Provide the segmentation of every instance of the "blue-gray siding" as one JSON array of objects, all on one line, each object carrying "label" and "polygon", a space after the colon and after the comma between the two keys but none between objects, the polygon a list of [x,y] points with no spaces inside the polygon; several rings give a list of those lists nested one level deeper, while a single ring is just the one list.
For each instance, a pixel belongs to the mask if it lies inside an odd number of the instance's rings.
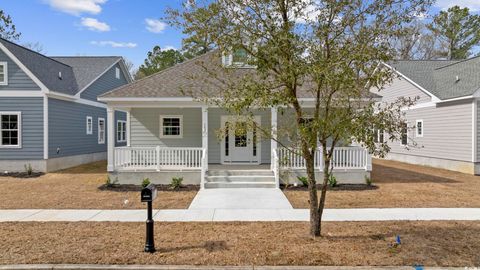
[{"label": "blue-gray siding", "polygon": [[113,89],[121,86],[128,83],[127,79],[125,77],[121,71],[120,73],[120,77],[118,80],[115,76],[115,68],[119,68],[121,70],[119,64],[117,64],[111,68],[80,94],[81,97],[89,100],[96,101],[98,96]]},{"label": "blue-gray siding", "polygon": [[28,160],[43,159],[43,98],[39,97],[33,98],[10,98],[2,97],[0,100],[0,111],[5,112],[16,112],[20,111],[22,114],[22,124],[21,128],[22,138],[22,147],[9,149],[5,148],[0,148],[0,160]]},{"label": "blue-gray siding", "polygon": [[8,85],[0,85],[0,91],[5,90],[40,90],[39,86],[29,78],[27,74],[21,70],[19,66],[12,60],[0,49],[0,62],[7,62],[8,78]]},{"label": "blue-gray siding", "polygon": [[[108,133],[105,134],[105,144],[98,144],[98,119],[103,118],[107,121],[106,109],[67,101],[49,98],[49,158],[95,153],[107,151]],[[87,116],[91,116],[93,120],[93,133],[87,136],[86,127],[86,120]],[[125,113],[121,112],[116,112],[115,124],[117,119],[125,120]],[[122,146],[126,143],[116,144],[118,146]]]}]

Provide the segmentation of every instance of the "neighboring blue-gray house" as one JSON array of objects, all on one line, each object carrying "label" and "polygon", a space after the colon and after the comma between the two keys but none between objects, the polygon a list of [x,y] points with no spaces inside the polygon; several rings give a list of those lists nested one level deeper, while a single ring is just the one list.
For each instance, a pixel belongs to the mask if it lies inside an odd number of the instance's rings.
[{"label": "neighboring blue-gray house", "polygon": [[[122,58],[118,56],[94,57],[49,57],[0,38],[0,171],[23,171],[25,166],[30,164],[35,171],[48,172],[94,161],[106,159],[107,141],[107,108],[105,104],[97,101],[97,96],[117,87],[127,84],[132,80]],[[126,145],[126,131],[125,112],[116,111],[115,116],[116,133],[115,138],[117,146]]]}]

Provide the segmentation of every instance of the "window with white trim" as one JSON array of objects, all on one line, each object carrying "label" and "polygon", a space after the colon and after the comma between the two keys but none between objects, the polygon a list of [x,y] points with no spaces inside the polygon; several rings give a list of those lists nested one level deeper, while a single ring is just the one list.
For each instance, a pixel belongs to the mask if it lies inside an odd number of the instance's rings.
[{"label": "window with white trim", "polygon": [[0,85],[8,85],[8,69],[7,62],[0,62]]},{"label": "window with white trim", "polygon": [[167,115],[163,116],[160,116],[160,137],[163,138],[182,138],[183,134],[183,116],[179,115]]},{"label": "window with white trim", "polygon": [[116,79],[120,79],[120,70],[117,66],[115,69],[115,75]]},{"label": "window with white trim", "polygon": [[415,128],[416,132],[416,137],[423,137],[424,133],[424,129],[423,120],[416,120],[416,124]]},{"label": "window with white trim", "polygon": [[401,130],[401,144],[403,145],[407,145],[408,143],[408,127],[407,123],[402,123]]},{"label": "window with white trim", "polygon": [[93,133],[93,120],[91,116],[87,116],[86,119],[86,134],[88,135],[92,135]]},{"label": "window with white trim", "polygon": [[122,120],[118,120],[117,123],[117,130],[116,128],[117,134],[117,142],[126,142],[126,121]]},{"label": "window with white trim", "polygon": [[0,112],[0,147],[5,148],[13,147],[17,148],[21,147],[21,112]]},{"label": "window with white trim", "polygon": [[384,131],[380,129],[374,129],[374,142],[377,143],[384,143]]},{"label": "window with white trim", "polygon": [[105,119],[103,118],[98,118],[98,144],[104,144],[105,142]]}]

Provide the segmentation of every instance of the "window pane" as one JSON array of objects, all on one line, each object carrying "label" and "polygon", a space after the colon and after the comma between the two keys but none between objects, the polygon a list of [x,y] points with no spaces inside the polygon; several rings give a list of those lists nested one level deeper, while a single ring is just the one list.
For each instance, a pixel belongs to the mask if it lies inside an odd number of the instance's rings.
[{"label": "window pane", "polygon": [[4,65],[0,65],[0,73],[4,74]]},{"label": "window pane", "polygon": [[5,75],[2,73],[0,73],[0,82],[5,82]]}]

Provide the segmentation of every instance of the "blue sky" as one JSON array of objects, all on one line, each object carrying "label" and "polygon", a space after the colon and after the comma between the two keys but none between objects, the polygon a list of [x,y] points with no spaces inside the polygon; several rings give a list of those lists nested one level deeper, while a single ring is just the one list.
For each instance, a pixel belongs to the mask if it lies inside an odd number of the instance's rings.
[{"label": "blue sky", "polygon": [[2,0],[1,8],[12,17],[18,31],[22,33],[20,44],[28,42],[39,42],[43,47],[43,53],[50,55],[121,55],[133,62],[136,66],[140,65],[146,57],[146,53],[158,44],[163,48],[171,47],[181,48],[181,32],[166,25],[159,20],[163,15],[167,7],[177,7],[181,4],[180,0]]},{"label": "blue sky", "polygon": [[[22,34],[20,43],[32,43],[39,42],[43,47],[43,52],[48,55],[118,55],[123,56],[131,61],[137,66],[141,64],[146,57],[146,53],[156,45],[166,48],[173,47],[179,49],[181,45],[182,34],[179,30],[171,28],[159,19],[164,16],[164,12],[167,7],[178,7],[182,0],[2,0],[1,7],[7,14],[11,15],[17,28]],[[480,0],[438,0],[431,12],[436,12],[440,9],[444,9],[455,4],[468,7],[475,12],[480,11]]]}]

